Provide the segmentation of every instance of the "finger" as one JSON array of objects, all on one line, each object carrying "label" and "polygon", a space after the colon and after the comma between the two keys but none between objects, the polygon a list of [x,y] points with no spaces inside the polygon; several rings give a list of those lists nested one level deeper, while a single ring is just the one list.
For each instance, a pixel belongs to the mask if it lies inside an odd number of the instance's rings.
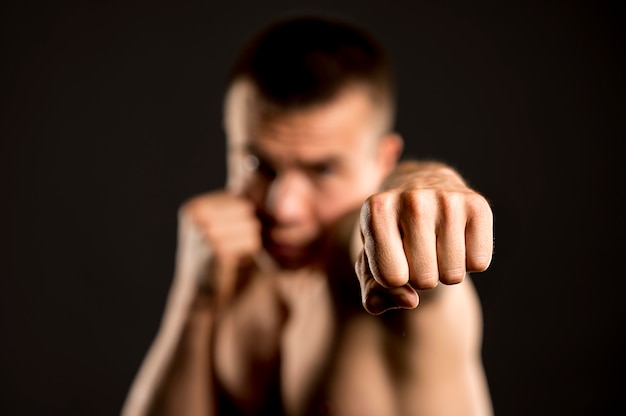
[{"label": "finger", "polygon": [[436,214],[438,207],[437,201],[433,197],[432,193],[422,191],[418,192],[406,192],[402,194],[401,203],[401,225],[403,233],[404,251],[409,265],[411,285],[417,289],[431,289],[437,286],[439,279],[437,260],[436,234],[435,227],[437,220]]},{"label": "finger", "polygon": [[416,308],[419,303],[419,298],[416,291],[408,284],[403,286],[389,289],[382,286],[374,279],[368,265],[368,261],[364,252],[363,252],[356,262],[355,268],[361,285],[362,303],[367,312],[373,315],[378,315],[388,310],[401,308],[406,309],[411,309]]},{"label": "finger", "polygon": [[240,219],[236,222],[219,222],[213,225],[205,227],[202,230],[205,237],[212,247],[217,251],[219,255],[235,255],[250,254],[260,249],[261,245],[260,224],[257,220],[248,218],[249,219]]},{"label": "finger", "polygon": [[367,258],[369,268],[374,279],[381,285],[388,288],[404,286],[408,281],[409,277],[408,263],[405,256],[397,218],[397,210],[395,204],[395,196],[390,193],[380,193],[369,198],[362,207],[360,221],[363,236],[364,248]]},{"label": "finger", "polygon": [[261,249],[261,240],[257,224],[251,220],[243,220],[236,223],[227,224],[219,228],[218,233],[213,240],[207,240],[215,255],[212,259],[213,277],[212,287],[217,300],[217,307],[221,308],[229,304],[234,295],[240,277],[239,273],[240,267],[253,259],[253,255]]},{"label": "finger", "polygon": [[465,238],[466,224],[465,195],[453,194],[446,197],[440,206],[441,217],[438,228],[436,232],[437,236],[437,260],[439,276],[439,280],[446,284],[456,284],[462,282],[466,274],[466,259]]},{"label": "finger", "polygon": [[214,196],[210,199],[199,198],[191,202],[189,208],[193,219],[199,224],[211,224],[233,222],[241,218],[250,217],[254,217],[254,207],[250,202],[227,194]]},{"label": "finger", "polygon": [[234,220],[218,220],[205,225],[200,225],[199,227],[208,238],[215,239],[220,239],[220,237],[238,236],[239,237],[249,234],[260,234],[261,228],[260,221],[256,218],[243,216],[245,217],[239,217]]},{"label": "finger", "polygon": [[478,196],[470,202],[467,209],[468,213],[467,224],[465,234],[467,257],[466,261],[468,271],[479,272],[486,270],[489,266],[491,262],[493,253],[493,215],[488,203],[482,196]]}]

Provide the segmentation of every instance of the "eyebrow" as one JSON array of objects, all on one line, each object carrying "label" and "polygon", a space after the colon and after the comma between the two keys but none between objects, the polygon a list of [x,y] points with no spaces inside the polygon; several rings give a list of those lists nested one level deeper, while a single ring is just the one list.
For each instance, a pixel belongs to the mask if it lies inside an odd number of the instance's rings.
[{"label": "eyebrow", "polygon": [[[304,160],[296,160],[295,165],[302,168],[315,170],[315,169],[328,166],[335,166],[340,164],[340,158],[334,155],[324,157],[316,160],[312,160],[308,161]],[[262,161],[271,165],[276,165],[276,164],[271,156],[264,152],[252,143],[248,143],[246,146],[246,151],[258,157]]]}]

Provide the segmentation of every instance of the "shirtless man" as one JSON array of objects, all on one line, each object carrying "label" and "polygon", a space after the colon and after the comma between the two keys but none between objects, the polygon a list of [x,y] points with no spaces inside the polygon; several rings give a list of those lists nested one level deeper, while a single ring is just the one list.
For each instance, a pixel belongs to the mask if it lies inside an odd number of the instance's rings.
[{"label": "shirtless man", "polygon": [[262,31],[245,47],[234,66],[225,102],[225,128],[228,140],[228,180],[226,189],[194,197],[180,208],[177,269],[160,330],[130,391],[122,413],[126,416],[153,414],[182,415],[338,415],[342,416],[487,415],[493,412],[481,360],[481,314],[479,301],[467,272],[486,270],[492,256],[492,214],[486,199],[468,187],[453,169],[435,162],[400,162],[402,139],[393,130],[393,90],[388,61],[379,45],[360,29],[327,19],[303,18],[279,22]]}]

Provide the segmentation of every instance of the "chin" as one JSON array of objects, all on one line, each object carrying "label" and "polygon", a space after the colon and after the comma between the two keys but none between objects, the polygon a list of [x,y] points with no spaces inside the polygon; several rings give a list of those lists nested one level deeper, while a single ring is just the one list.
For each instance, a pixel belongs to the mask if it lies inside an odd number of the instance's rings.
[{"label": "chin", "polygon": [[274,261],[278,264],[281,269],[297,269],[301,268],[305,266],[309,263],[306,257],[300,256],[288,256],[278,253],[277,253],[272,250],[268,250],[268,252]]}]

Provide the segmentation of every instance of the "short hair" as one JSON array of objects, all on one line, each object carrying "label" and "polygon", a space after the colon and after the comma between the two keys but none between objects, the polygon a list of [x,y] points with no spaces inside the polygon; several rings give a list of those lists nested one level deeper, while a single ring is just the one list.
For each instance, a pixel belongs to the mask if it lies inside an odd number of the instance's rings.
[{"label": "short hair", "polygon": [[368,32],[355,24],[333,18],[316,16],[301,16],[281,19],[258,32],[242,48],[231,69],[229,76],[229,85],[243,79],[251,82],[263,102],[280,111],[299,110],[330,101],[345,87],[353,84],[362,85],[369,88],[374,100],[389,112],[387,124],[391,124],[395,106],[395,91],[390,59],[381,44]]}]

